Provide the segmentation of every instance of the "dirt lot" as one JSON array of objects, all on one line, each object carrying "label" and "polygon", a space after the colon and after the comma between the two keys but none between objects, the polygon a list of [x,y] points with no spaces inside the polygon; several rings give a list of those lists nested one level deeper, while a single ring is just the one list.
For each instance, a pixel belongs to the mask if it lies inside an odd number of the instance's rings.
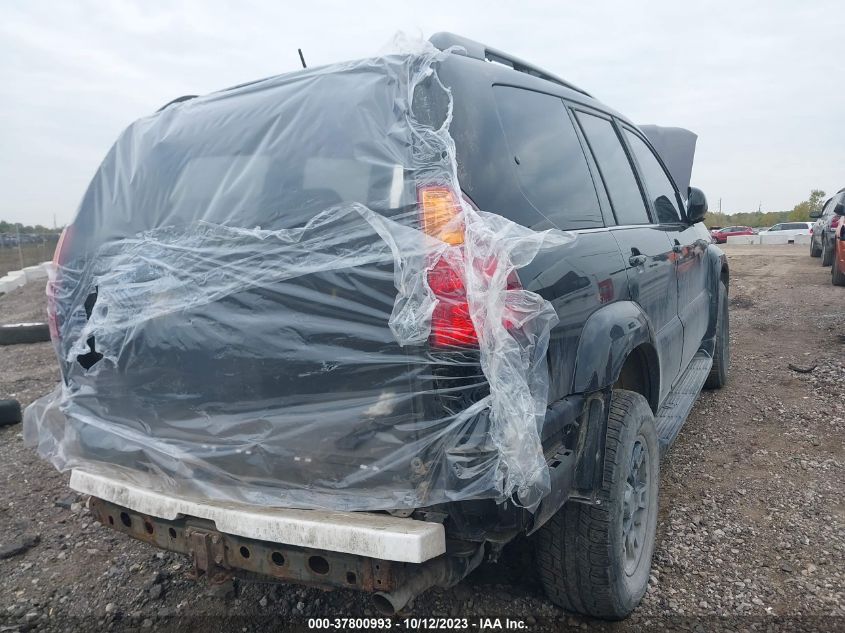
[{"label": "dirt lot", "polygon": [[[829,272],[801,246],[733,246],[726,248],[731,261],[732,383],[722,391],[704,393],[661,469],[661,513],[655,564],[649,591],[638,611],[625,622],[611,625],[568,615],[547,602],[523,561],[524,548],[516,545],[500,565],[485,565],[452,591],[434,590],[417,599],[412,615],[485,615],[523,619],[527,628],[553,630],[567,626],[618,631],[665,630],[845,630],[845,289],[832,287]],[[333,617],[375,615],[368,597],[356,593],[243,583],[229,596],[189,579],[190,560],[128,540],[91,521],[83,503],[66,488],[66,478],[23,446],[20,426],[0,430],[0,544],[10,545],[29,535],[39,542],[25,551],[0,561],[0,631],[33,628],[44,630],[277,630],[281,623],[305,621],[309,616]],[[0,348],[0,397],[16,397],[26,404],[52,389],[57,377],[52,347],[46,344]],[[43,288],[32,284],[0,300],[0,321],[27,320],[43,315]],[[799,374],[788,364],[815,370]]]}]

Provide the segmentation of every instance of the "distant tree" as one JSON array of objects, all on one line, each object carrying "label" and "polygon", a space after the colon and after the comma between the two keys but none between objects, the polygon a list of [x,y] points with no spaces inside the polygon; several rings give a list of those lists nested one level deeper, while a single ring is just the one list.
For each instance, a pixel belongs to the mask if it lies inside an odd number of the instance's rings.
[{"label": "distant tree", "polygon": [[822,207],[826,194],[823,190],[813,189],[815,190],[811,190],[809,201],[810,203],[810,211],[820,211]]},{"label": "distant tree", "polygon": [[822,208],[822,206],[826,193],[822,190],[815,189],[811,191],[808,199],[797,204],[793,208],[789,213],[788,220],[793,221],[809,221],[811,212],[818,211]]}]

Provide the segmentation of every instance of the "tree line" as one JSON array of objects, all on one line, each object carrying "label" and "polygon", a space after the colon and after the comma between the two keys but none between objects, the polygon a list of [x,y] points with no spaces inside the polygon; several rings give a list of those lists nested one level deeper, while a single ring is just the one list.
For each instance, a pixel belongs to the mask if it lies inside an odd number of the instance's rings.
[{"label": "tree line", "polygon": [[16,234],[18,231],[22,234],[54,234],[58,233],[62,230],[61,228],[55,229],[43,226],[39,224],[35,225],[22,225],[15,223],[0,220],[0,234]]},{"label": "tree line", "polygon": [[810,193],[809,198],[795,205],[791,210],[771,212],[743,212],[728,214],[709,212],[706,221],[709,226],[733,226],[766,227],[783,222],[794,221],[812,221],[810,214],[815,211],[820,211],[827,195],[823,190],[813,189]]}]

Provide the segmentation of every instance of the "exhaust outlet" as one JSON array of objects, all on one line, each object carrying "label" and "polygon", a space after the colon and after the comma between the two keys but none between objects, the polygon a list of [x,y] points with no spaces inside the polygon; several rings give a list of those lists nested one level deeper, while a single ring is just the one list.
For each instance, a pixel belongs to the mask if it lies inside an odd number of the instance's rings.
[{"label": "exhaust outlet", "polygon": [[379,613],[386,616],[392,616],[412,602],[414,598],[434,586],[448,588],[458,583],[479,565],[483,558],[484,546],[480,545],[474,554],[469,557],[457,557],[445,555],[423,564],[406,582],[397,589],[391,592],[376,592],[373,596],[373,604]]}]

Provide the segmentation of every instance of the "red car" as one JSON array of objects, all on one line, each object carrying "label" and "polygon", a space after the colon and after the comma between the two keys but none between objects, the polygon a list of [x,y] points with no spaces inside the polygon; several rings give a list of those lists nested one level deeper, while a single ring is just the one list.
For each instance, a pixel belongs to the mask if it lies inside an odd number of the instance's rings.
[{"label": "red car", "polygon": [[741,235],[754,235],[755,233],[751,227],[743,226],[730,226],[711,231],[711,236],[716,243],[726,243],[728,236]]}]

